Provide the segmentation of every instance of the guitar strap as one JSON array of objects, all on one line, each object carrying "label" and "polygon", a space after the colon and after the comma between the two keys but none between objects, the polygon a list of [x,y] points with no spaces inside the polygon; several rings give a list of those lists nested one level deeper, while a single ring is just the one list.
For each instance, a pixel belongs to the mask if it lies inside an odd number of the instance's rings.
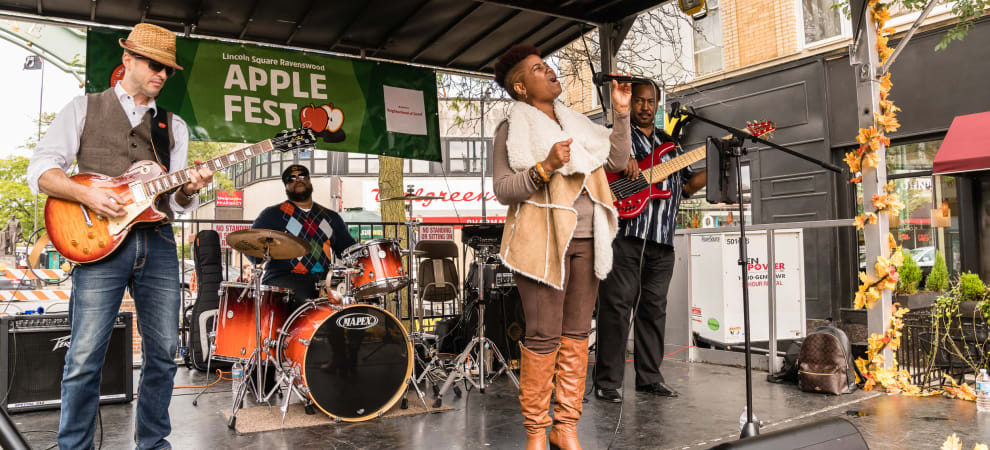
[{"label": "guitar strap", "polygon": [[165,167],[166,173],[170,170],[170,141],[169,137],[170,133],[168,116],[168,112],[160,106],[156,105],[157,113],[151,119],[151,137],[153,149],[159,162]]}]

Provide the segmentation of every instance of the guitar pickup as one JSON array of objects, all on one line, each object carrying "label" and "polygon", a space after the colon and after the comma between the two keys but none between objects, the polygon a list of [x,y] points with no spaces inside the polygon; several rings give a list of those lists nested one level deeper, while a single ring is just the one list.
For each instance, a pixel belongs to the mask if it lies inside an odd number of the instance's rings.
[{"label": "guitar pickup", "polygon": [[144,202],[147,198],[144,191],[142,182],[135,182],[128,185],[131,192],[134,203],[140,203]]}]

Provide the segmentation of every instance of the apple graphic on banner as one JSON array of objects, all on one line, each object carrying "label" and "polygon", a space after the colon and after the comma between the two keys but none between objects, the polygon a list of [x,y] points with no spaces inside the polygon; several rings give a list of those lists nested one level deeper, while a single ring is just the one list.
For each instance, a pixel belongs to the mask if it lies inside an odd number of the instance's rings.
[{"label": "apple graphic on banner", "polygon": [[320,133],[326,129],[329,120],[329,116],[327,112],[324,108],[311,104],[308,106],[304,106],[300,111],[300,120],[303,127],[309,128],[315,132]]},{"label": "apple graphic on banner", "polygon": [[327,131],[334,133],[338,131],[342,126],[344,119],[344,114],[342,110],[333,106],[333,104],[327,105],[325,104],[320,107],[326,111],[328,118],[328,122],[326,128]]}]

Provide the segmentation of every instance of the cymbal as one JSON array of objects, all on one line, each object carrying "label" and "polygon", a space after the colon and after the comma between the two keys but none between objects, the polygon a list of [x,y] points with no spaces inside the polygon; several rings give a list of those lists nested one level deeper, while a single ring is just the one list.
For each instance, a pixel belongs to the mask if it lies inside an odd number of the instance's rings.
[{"label": "cymbal", "polygon": [[399,254],[405,255],[410,253],[411,251],[414,256],[423,256],[427,254],[429,252],[422,250],[413,250],[401,249]]},{"label": "cymbal", "polygon": [[226,240],[230,247],[248,256],[263,258],[265,254],[265,247],[267,244],[269,253],[272,259],[290,259],[300,257],[309,252],[309,244],[300,238],[285,232],[266,229],[243,229],[228,234]]},{"label": "cymbal", "polygon": [[438,200],[443,200],[445,197],[435,196],[424,196],[410,195],[408,194],[406,195],[384,199],[381,201],[415,201]]}]

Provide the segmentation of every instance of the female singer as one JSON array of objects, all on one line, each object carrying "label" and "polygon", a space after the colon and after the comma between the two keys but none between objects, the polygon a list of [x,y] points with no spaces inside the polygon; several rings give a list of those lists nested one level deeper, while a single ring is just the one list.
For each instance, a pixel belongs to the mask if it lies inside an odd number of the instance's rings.
[{"label": "female singer", "polygon": [[562,89],[555,73],[542,59],[536,47],[521,45],[509,49],[495,64],[495,79],[514,101],[507,119],[496,130],[492,165],[494,172],[493,190],[500,203],[509,206],[500,251],[501,261],[512,270],[522,299],[526,323],[526,336],[521,349],[520,400],[527,436],[526,449],[545,449],[547,428],[551,423],[548,409],[552,390],[557,394],[549,439],[553,448],[580,449],[575,429],[581,414],[588,355],[588,338],[599,280],[604,279],[612,266],[611,243],[617,231],[617,213],[613,206],[605,172],[623,171],[631,152],[629,108],[632,86],[613,82],[611,98],[615,113],[613,130],[594,124],[588,118],[556,101]]}]

